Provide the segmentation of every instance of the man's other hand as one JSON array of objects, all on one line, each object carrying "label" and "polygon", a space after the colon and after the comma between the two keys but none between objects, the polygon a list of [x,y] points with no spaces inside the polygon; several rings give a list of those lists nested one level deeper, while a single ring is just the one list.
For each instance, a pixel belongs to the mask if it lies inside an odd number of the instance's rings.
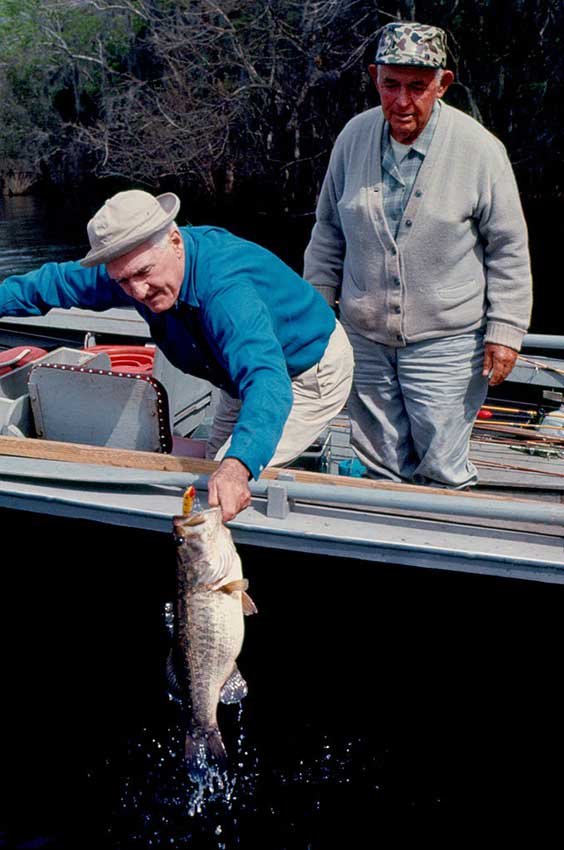
[{"label": "man's other hand", "polygon": [[519,353],[515,350],[501,344],[485,343],[483,376],[489,376],[489,385],[494,386],[499,384],[511,373]]}]

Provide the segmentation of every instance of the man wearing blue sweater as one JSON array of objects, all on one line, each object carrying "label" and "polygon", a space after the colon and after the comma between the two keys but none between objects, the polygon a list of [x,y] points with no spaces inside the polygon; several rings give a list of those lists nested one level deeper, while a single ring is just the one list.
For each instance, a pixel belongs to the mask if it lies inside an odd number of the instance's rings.
[{"label": "man wearing blue sweater", "polygon": [[221,228],[207,226],[178,228],[174,222],[181,202],[172,192],[156,197],[140,190],[130,190],[111,197],[87,224],[91,250],[81,262],[49,263],[30,273],[8,277],[0,286],[0,316],[42,315],[53,307],[79,307],[98,310],[127,305],[134,306],[149,326],[153,340],[176,367],[189,374],[206,379],[222,390],[218,413],[220,426],[212,437],[220,464],[209,481],[209,504],[222,506],[224,522],[229,520],[250,503],[249,477],[257,478],[268,463],[285,464],[304,451],[344,405],[351,387],[353,364],[351,346],[329,307],[317,292],[272,253]]}]

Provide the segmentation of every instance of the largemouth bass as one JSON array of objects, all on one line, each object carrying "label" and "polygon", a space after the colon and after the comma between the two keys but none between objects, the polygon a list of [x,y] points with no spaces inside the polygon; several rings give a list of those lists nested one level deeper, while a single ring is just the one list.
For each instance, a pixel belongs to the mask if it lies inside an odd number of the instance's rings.
[{"label": "largemouth bass", "polygon": [[239,702],[247,693],[247,685],[238,670],[236,660],[241,650],[244,636],[244,614],[256,613],[256,607],[246,592],[248,582],[243,579],[241,561],[233,543],[229,529],[222,522],[221,507],[214,507],[189,516],[173,517],[173,531],[177,546],[177,594],[175,624],[175,647],[169,660],[169,678],[173,689],[187,699],[189,711],[185,744],[185,757],[190,775],[200,776],[213,765],[225,770],[227,757],[217,720],[218,702]]}]

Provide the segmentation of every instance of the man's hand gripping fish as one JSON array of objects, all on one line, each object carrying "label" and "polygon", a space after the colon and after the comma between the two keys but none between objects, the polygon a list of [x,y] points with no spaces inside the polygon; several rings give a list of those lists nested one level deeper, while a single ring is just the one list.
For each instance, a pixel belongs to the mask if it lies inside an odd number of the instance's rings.
[{"label": "man's hand gripping fish", "polygon": [[177,549],[176,646],[169,661],[169,678],[173,690],[189,696],[191,712],[188,723],[185,745],[185,756],[190,774],[200,775],[212,765],[225,769],[227,756],[217,721],[217,702],[231,703],[240,701],[247,693],[247,686],[235,663],[242,646],[244,634],[243,614],[256,613],[256,607],[246,592],[248,582],[243,578],[240,558],[233,543],[229,529],[222,522],[221,507],[216,507],[188,516],[178,516],[172,520]]}]

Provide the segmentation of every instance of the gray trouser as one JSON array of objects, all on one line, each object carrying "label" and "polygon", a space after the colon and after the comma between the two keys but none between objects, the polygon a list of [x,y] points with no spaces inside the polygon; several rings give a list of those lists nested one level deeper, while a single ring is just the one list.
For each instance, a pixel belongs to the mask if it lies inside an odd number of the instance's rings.
[{"label": "gray trouser", "polygon": [[488,381],[483,375],[483,332],[478,332],[429,340],[399,348],[389,347],[372,341],[347,328],[354,352],[356,365],[352,392],[348,404],[351,421],[351,442],[360,460],[367,466],[370,477],[443,487],[462,488],[476,483],[478,476],[474,466],[469,459],[469,442],[474,420],[486,396]]},{"label": "gray trouser", "polygon": [[[304,452],[344,406],[350,391],[354,366],[351,346],[339,322],[328,342],[325,353],[318,363],[292,380],[293,404],[275,453],[268,465],[277,465],[290,462]],[[222,391],[217,406],[212,429],[206,452],[206,458],[219,460],[223,457],[231,442],[231,437],[242,403]]]}]

